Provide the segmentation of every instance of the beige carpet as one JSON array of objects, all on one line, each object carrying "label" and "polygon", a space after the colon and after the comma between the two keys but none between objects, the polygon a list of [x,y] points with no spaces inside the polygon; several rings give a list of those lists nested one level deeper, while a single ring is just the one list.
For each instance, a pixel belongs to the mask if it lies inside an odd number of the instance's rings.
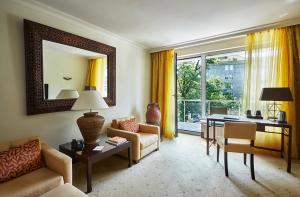
[{"label": "beige carpet", "polygon": [[[127,196],[134,197],[138,197],[185,196],[189,197],[196,196],[300,196],[300,161],[294,161],[292,165],[292,174],[286,173],[286,164],[283,159],[260,155],[255,155],[255,167],[256,181],[251,181],[249,165],[245,166],[243,163],[243,154],[229,154],[229,178],[225,178],[223,164],[223,152],[220,153],[220,163],[216,163],[216,154],[215,147],[211,148],[211,156],[205,155],[205,141],[199,137],[182,134],[178,138],[172,141],[164,141],[161,146],[160,150],[151,154],[145,158],[138,164],[134,165],[130,168],[127,168],[127,160],[116,156],[97,163],[93,169],[93,190],[88,196],[111,197]],[[74,167],[74,185],[83,191],[86,191],[85,173],[83,164],[76,164]]]}]

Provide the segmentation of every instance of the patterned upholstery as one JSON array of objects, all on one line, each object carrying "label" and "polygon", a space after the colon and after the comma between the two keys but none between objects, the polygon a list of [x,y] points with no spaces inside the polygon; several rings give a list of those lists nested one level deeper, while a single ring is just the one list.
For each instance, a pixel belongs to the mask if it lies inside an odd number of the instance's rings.
[{"label": "patterned upholstery", "polygon": [[112,122],[111,127],[117,129],[121,128],[120,127],[119,123],[122,121],[134,119],[136,117],[133,116],[129,116],[131,117],[126,117],[115,119],[112,120]]},{"label": "patterned upholstery", "polygon": [[119,128],[123,130],[134,132],[138,132],[139,128],[139,124],[137,123],[135,118],[133,118],[133,119],[121,121],[119,123]]},{"label": "patterned upholstery", "polygon": [[22,175],[33,171],[42,167],[41,147],[40,143],[41,142],[37,139],[28,142],[21,146],[20,147],[12,148],[6,151],[0,152],[0,182],[4,182]]}]

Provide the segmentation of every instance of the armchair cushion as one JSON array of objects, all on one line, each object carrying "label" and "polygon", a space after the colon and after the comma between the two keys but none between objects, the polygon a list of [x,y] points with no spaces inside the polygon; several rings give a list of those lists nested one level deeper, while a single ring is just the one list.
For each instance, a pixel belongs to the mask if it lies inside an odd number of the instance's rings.
[{"label": "armchair cushion", "polygon": [[119,124],[120,129],[128,131],[135,132],[135,133],[138,132],[139,128],[139,124],[137,123],[135,118],[128,120],[120,121]]},{"label": "armchair cushion", "polygon": [[129,120],[135,118],[134,116],[130,116],[130,117],[119,118],[117,119],[113,119],[112,122],[111,126],[116,129],[119,129],[120,127],[119,123],[122,121]]},{"label": "armchair cushion", "polygon": [[23,145],[19,147],[14,148],[10,148],[8,151],[4,151],[0,153],[0,183],[18,177],[22,175],[33,171],[42,167],[43,166],[41,154],[41,148],[40,141],[37,139],[28,142]]},{"label": "armchair cushion", "polygon": [[153,134],[149,133],[139,133],[140,137],[141,150],[142,149],[144,149],[153,144],[158,142],[158,135]]}]

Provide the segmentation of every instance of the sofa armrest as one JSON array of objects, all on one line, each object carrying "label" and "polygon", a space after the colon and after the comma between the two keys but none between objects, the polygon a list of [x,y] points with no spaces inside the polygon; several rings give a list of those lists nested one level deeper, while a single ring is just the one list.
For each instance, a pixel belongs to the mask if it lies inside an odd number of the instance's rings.
[{"label": "sofa armrest", "polygon": [[107,136],[110,137],[118,136],[121,137],[126,138],[127,140],[132,142],[132,154],[133,160],[139,160],[140,156],[140,137],[138,133],[131,132],[119,129],[111,128],[113,127],[108,127],[107,130]]},{"label": "sofa armrest", "polygon": [[44,143],[42,143],[42,152],[43,158],[47,167],[48,168],[54,171],[63,176],[64,182],[72,184],[72,159],[68,156],[62,153],[55,149]]}]

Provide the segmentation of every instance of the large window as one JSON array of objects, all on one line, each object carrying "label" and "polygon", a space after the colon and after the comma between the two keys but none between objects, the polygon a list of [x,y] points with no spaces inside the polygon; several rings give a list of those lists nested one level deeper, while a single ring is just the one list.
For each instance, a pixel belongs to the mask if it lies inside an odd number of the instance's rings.
[{"label": "large window", "polygon": [[209,56],[206,57],[206,114],[226,114],[239,115],[240,113],[242,96],[243,94],[244,72],[245,56],[245,51],[229,53]]},{"label": "large window", "polygon": [[241,112],[241,104],[243,92],[244,75],[245,55],[245,51],[238,51],[240,52],[220,53],[212,55],[204,55],[199,57],[180,59],[177,62],[177,98],[178,120],[178,129],[192,131],[200,132],[200,120],[210,114],[224,114],[239,115]]}]

